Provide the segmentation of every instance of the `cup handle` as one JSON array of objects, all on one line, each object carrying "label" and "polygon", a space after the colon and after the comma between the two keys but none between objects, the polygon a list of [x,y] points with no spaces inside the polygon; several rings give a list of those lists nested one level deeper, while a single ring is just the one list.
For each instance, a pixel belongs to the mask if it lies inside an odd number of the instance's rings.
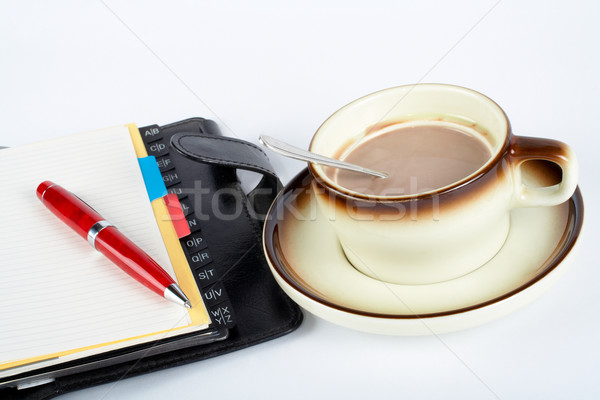
[{"label": "cup handle", "polygon": [[[575,154],[569,146],[561,142],[551,139],[519,136],[513,135],[509,152],[510,162],[512,167],[515,187],[513,202],[513,207],[551,206],[560,204],[568,200],[576,189],[578,177],[578,164]],[[532,160],[540,160],[549,161],[558,165],[562,171],[562,180],[556,185],[544,187],[532,187],[523,183],[522,176],[522,164]],[[543,173],[550,173],[549,170]]]}]

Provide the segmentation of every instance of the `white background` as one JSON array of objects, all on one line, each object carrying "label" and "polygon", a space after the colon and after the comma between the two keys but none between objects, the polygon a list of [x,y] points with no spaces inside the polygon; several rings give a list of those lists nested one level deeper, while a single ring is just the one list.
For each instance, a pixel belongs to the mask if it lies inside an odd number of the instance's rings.
[{"label": "white background", "polygon": [[[67,394],[63,399],[285,398],[530,399],[597,398],[600,394],[597,379],[600,370],[599,267],[597,252],[600,224],[596,205],[600,202],[599,171],[600,3],[593,1],[377,1],[228,2],[128,2],[108,1],[1,2],[0,12],[0,145],[10,146],[123,123],[163,124],[194,116],[216,119],[227,134],[255,142],[262,132],[306,148],[313,133],[324,119],[349,101],[382,88],[418,82],[440,82],[465,86],[487,94],[505,109],[517,134],[548,137],[568,142],[578,154],[581,167],[580,183],[586,207],[584,232],[574,264],[561,281],[533,304],[511,315],[481,327],[435,337],[385,337],[348,330],[308,315],[299,330],[285,337],[221,357]],[[272,156],[273,163],[285,183],[303,167],[303,163]]]}]

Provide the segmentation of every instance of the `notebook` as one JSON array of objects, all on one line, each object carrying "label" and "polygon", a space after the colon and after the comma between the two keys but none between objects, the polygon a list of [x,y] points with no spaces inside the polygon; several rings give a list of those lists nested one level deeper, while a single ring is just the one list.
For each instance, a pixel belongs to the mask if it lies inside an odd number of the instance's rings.
[{"label": "notebook", "polygon": [[[143,343],[205,330],[211,322],[169,218],[164,199],[150,199],[138,161],[140,138],[136,126],[119,126],[13,148],[0,150],[0,297],[0,379],[25,372]],[[43,180],[51,180],[76,194],[89,204],[158,262],[177,281],[194,306],[189,310],[163,299],[129,276],[92,247],[45,208],[35,195],[36,188]]]}]

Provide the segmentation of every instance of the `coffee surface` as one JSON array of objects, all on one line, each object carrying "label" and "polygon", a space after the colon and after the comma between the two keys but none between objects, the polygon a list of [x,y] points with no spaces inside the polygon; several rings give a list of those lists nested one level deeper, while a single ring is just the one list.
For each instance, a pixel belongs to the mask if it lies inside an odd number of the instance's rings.
[{"label": "coffee surface", "polygon": [[341,186],[359,193],[385,196],[418,194],[443,187],[458,181],[476,171],[488,161],[491,155],[490,151],[483,141],[469,133],[451,127],[431,125],[425,126],[403,127],[366,139],[347,154],[343,160],[379,171],[387,172],[390,176],[383,179],[349,171],[328,169],[328,175]]}]

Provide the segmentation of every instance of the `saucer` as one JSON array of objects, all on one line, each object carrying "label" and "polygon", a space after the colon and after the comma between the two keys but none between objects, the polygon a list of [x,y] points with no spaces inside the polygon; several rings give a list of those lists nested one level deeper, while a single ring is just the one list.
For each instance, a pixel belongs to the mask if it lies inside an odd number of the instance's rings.
[{"label": "saucer", "polygon": [[492,260],[473,272],[449,281],[423,285],[405,285],[386,283],[367,276],[355,269],[346,259],[332,227],[318,209],[311,192],[309,171],[305,169],[294,178],[277,197],[268,214],[263,233],[265,255],[276,281],[291,298],[306,310],[330,322],[353,329],[380,334],[409,335],[435,334],[463,329],[481,324],[503,316],[534,300],[558,280],[567,268],[583,223],[583,202],[579,187],[570,200],[558,206],[514,209],[511,213],[511,228],[504,246]]}]

